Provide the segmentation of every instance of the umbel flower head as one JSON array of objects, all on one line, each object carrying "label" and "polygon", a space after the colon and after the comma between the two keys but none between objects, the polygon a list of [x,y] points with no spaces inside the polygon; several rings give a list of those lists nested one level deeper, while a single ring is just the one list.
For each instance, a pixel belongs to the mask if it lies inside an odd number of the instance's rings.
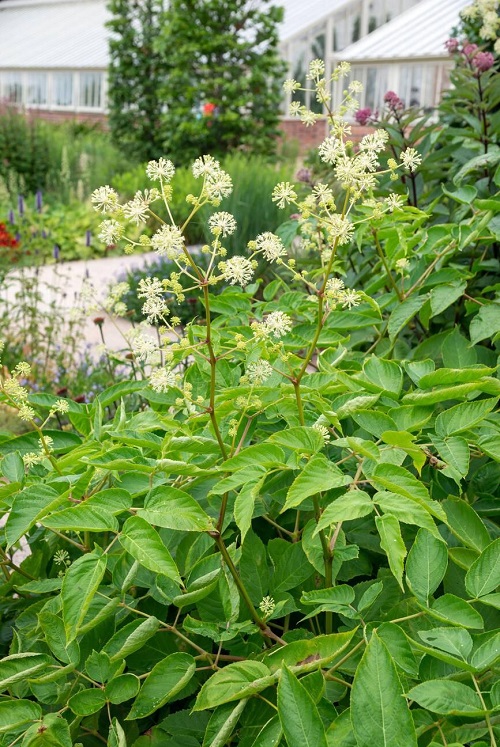
[{"label": "umbel flower head", "polygon": [[219,269],[221,270],[223,278],[229,282],[232,285],[238,284],[244,287],[252,280],[254,273],[254,263],[250,260],[242,256],[235,256],[227,260],[219,263]]}]

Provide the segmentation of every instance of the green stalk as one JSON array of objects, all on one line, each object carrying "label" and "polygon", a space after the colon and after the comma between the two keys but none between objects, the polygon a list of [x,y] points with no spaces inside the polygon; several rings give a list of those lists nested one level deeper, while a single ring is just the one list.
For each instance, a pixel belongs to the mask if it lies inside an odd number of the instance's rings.
[{"label": "green stalk", "polygon": [[471,674],[472,679],[476,690],[481,702],[483,708],[485,712],[485,720],[488,730],[490,737],[491,743],[491,747],[497,747],[497,744],[493,728],[490,717],[486,710],[488,710],[483,697],[482,693],[475,676]]},{"label": "green stalk", "polygon": [[210,307],[208,286],[205,282],[203,286],[204,301],[206,313],[207,336],[205,341],[209,351],[209,360],[211,372],[210,380],[209,406],[208,411],[212,424],[221,452],[223,459],[227,460],[227,451],[221,435],[215,413],[215,396],[216,374],[216,364],[217,360],[214,353],[211,335],[211,326]]},{"label": "green stalk", "polygon": [[393,277],[389,267],[379,240],[377,232],[375,229],[372,229],[372,233],[374,240],[377,253],[383,265],[388,279],[393,289],[396,293],[399,301],[403,300],[401,293]]},{"label": "green stalk", "polygon": [[266,639],[272,639],[285,645],[285,642],[272,632],[263,620],[262,620],[254,606],[233,562],[230,556],[223,540],[220,534],[217,532],[211,534],[214,538],[218,548],[235,582],[240,594],[248,608],[253,621],[258,626],[261,633]]}]

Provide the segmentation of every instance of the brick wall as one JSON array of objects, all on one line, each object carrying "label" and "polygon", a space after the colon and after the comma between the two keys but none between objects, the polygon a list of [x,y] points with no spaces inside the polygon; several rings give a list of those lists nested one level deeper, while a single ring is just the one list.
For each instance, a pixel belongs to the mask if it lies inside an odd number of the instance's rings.
[{"label": "brick wall", "polygon": [[[104,113],[92,112],[70,112],[61,110],[25,109],[18,109],[19,112],[23,112],[29,119],[40,119],[57,123],[72,121],[75,122],[84,122],[93,125],[100,125],[103,129],[107,129],[107,117]],[[0,116],[8,111],[8,107],[0,103]],[[16,110],[13,106],[14,112]]]},{"label": "brick wall", "polygon": [[[307,151],[318,146],[329,134],[329,129],[326,121],[318,121],[314,126],[306,126],[297,118],[289,119],[284,117],[280,124],[280,128],[283,134],[283,139],[298,142],[300,155]],[[373,132],[373,128],[357,125],[353,125],[351,139],[355,142],[359,142],[364,135]]]}]

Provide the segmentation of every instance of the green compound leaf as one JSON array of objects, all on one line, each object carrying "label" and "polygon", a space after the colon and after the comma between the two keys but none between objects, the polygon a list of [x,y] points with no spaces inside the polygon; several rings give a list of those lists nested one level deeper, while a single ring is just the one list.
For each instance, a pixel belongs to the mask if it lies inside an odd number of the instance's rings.
[{"label": "green compound leaf", "polygon": [[466,630],[454,627],[436,628],[429,630],[417,632],[419,636],[427,645],[453,655],[466,661],[472,649],[473,643],[471,636]]},{"label": "green compound leaf", "polygon": [[350,476],[345,475],[322,455],[317,455],[308,462],[302,471],[295,479],[288,491],[285,504],[282,511],[299,506],[305,499],[322,491],[327,491],[348,484],[351,480]]},{"label": "green compound leaf", "polygon": [[135,620],[121,628],[108,640],[103,649],[103,653],[107,654],[110,658],[110,662],[112,663],[124,658],[142,648],[147,641],[155,635],[159,628],[160,622],[153,616],[148,617],[150,618]]},{"label": "green compound leaf", "polygon": [[494,666],[500,659],[500,632],[496,632],[486,641],[475,650],[471,658],[471,664],[480,672]]},{"label": "green compound leaf", "polygon": [[309,639],[294,641],[273,651],[265,656],[264,662],[271,672],[275,672],[284,665],[292,667],[305,660],[311,661],[315,667],[324,667],[345,650],[351,641],[356,631],[356,629],[348,632],[322,635]]},{"label": "green compound leaf", "polygon": [[467,591],[474,599],[488,594],[496,589],[500,584],[500,537],[486,547],[481,554],[472,564],[466,575],[465,582]]},{"label": "green compound leaf", "polygon": [[480,553],[490,544],[491,540],[487,530],[481,519],[471,506],[464,500],[459,498],[450,496],[443,504],[449,526],[454,535],[467,547],[471,548]]},{"label": "green compound leaf", "polygon": [[159,486],[151,491],[145,501],[144,507],[136,514],[155,526],[173,529],[179,531],[190,531],[203,532],[213,530],[213,521],[201,508],[194,498],[182,491],[175,488],[164,486]]},{"label": "green compound leaf", "polygon": [[0,732],[7,732],[24,727],[32,722],[41,718],[42,714],[42,710],[40,705],[30,700],[4,700],[0,702]]},{"label": "green compound leaf", "polygon": [[282,670],[278,688],[278,712],[284,734],[289,747],[327,747],[327,741],[324,726],[316,705],[306,689],[285,665]]},{"label": "green compound leaf", "polygon": [[80,658],[80,651],[78,643],[75,640],[68,644],[66,638],[64,624],[61,618],[54,614],[46,610],[42,610],[38,615],[38,619],[48,645],[56,658],[65,663],[77,665]]},{"label": "green compound leaf", "polygon": [[491,303],[486,305],[481,306],[479,311],[472,320],[469,328],[470,338],[473,345],[482,340],[494,337],[500,330],[500,304],[495,303]]},{"label": "green compound leaf", "polygon": [[39,519],[64,502],[64,497],[59,494],[54,488],[41,484],[36,486],[31,486],[18,493],[15,497],[5,527],[5,533],[7,541],[7,548],[16,543]]},{"label": "green compound leaf", "polygon": [[283,451],[279,446],[269,443],[251,445],[240,452],[240,453],[224,462],[224,471],[229,471],[238,470],[248,466],[253,466],[257,465],[270,467],[272,466],[285,464],[285,455]]},{"label": "green compound leaf", "polygon": [[110,727],[108,735],[108,741],[107,743],[108,747],[127,747],[127,745],[125,733],[121,725],[117,719],[113,717]]},{"label": "green compound leaf", "polygon": [[437,518],[442,521],[446,522],[446,516],[440,504],[430,498],[429,493],[425,485],[410,472],[406,469],[397,465],[391,464],[378,464],[370,477],[370,481],[377,487],[402,496],[414,501],[419,504]]},{"label": "green compound leaf", "polygon": [[227,743],[237,724],[242,713],[248,702],[248,699],[244,699],[235,705],[227,704],[218,707],[213,713],[207,726],[203,743],[204,747],[224,747]]},{"label": "green compound leaf", "polygon": [[422,296],[413,296],[401,303],[398,303],[390,316],[388,324],[388,332],[391,342],[396,338],[399,333],[411,320],[420,310],[428,298],[424,295]]},{"label": "green compound leaf", "polygon": [[339,521],[344,521],[351,520],[371,514],[374,508],[373,503],[369,495],[365,492],[361,490],[353,490],[348,492],[336,499],[326,507],[313,533],[313,537],[321,530],[329,527]]},{"label": "green compound leaf", "polygon": [[107,699],[114,704],[120,704],[135,697],[139,691],[140,687],[140,680],[135,674],[128,672],[127,673],[119,675],[109,681],[105,688],[105,694]]},{"label": "green compound leaf", "polygon": [[197,711],[215,707],[224,703],[242,699],[256,693],[260,692],[274,682],[274,678],[267,667],[262,663],[254,661],[232,663],[218,671],[204,684],[199,693],[193,710]]},{"label": "green compound leaf", "polygon": [[404,590],[402,579],[404,567],[404,560],[406,556],[406,547],[402,538],[399,521],[391,514],[375,517],[375,522],[380,538],[380,544],[387,556],[390,569],[397,580],[401,588]]},{"label": "green compound leaf", "polygon": [[92,688],[90,689],[84,690],[72,696],[68,701],[68,705],[73,712],[74,713],[79,716],[87,716],[98,712],[106,703],[106,697],[104,693],[101,689]]},{"label": "green compound leaf", "polygon": [[364,364],[362,377],[358,376],[358,380],[363,380],[371,385],[374,391],[389,392],[398,396],[401,391],[403,381],[403,377],[401,369],[399,365],[393,361],[384,360],[372,355]]},{"label": "green compound leaf", "polygon": [[66,572],[61,589],[63,619],[68,643],[75,639],[96,592],[103,578],[106,568],[106,557],[99,556],[93,553],[82,556],[75,561]]},{"label": "green compound leaf", "polygon": [[0,662],[0,693],[19,680],[26,680],[45,669],[50,664],[54,663],[50,656],[40,653],[19,653],[3,658]]},{"label": "green compound leaf", "polygon": [[443,438],[464,431],[469,430],[482,421],[496,405],[498,400],[496,397],[472,402],[461,403],[439,414],[436,419],[435,428],[437,435]]},{"label": "green compound leaf", "polygon": [[407,697],[433,713],[477,717],[481,717],[484,713],[480,699],[477,693],[466,685],[450,680],[430,680],[416,686],[408,692]]},{"label": "green compound leaf", "polygon": [[278,714],[267,721],[262,727],[258,733],[254,741],[252,742],[251,747],[277,747],[280,743],[283,733]]},{"label": "green compound leaf", "polygon": [[479,612],[470,604],[464,600],[452,594],[446,594],[439,597],[432,603],[430,607],[425,607],[426,612],[440,621],[469,628],[484,628],[484,622]]},{"label": "green compound leaf", "polygon": [[416,735],[412,717],[405,700],[401,683],[389,651],[379,637],[374,632],[357,668],[351,692],[351,720],[358,747],[402,747],[417,747]]},{"label": "green compound leaf", "polygon": [[196,661],[191,655],[179,652],[171,654],[154,666],[143,685],[126,719],[130,721],[145,717],[155,712],[182,690],[196,672]]},{"label": "green compound leaf", "polygon": [[69,725],[65,719],[53,713],[48,713],[43,716],[42,720],[35,723],[25,732],[22,744],[25,747],[73,747]]},{"label": "green compound leaf", "polygon": [[144,567],[155,573],[163,575],[177,582],[181,581],[177,567],[170,553],[162,541],[157,531],[144,519],[138,516],[131,516],[124,524],[120,538],[120,543],[127,552]]},{"label": "green compound leaf", "polygon": [[80,505],[53,513],[41,520],[42,525],[50,529],[54,529],[60,531],[72,530],[79,531],[91,531],[95,532],[106,531],[118,532],[118,521],[114,516],[103,508],[96,506],[81,504]]},{"label": "green compound leaf", "polygon": [[418,600],[426,604],[429,597],[437,588],[443,579],[447,569],[448,557],[446,544],[437,538],[426,529],[421,528],[418,532],[414,543],[408,555],[406,566],[406,577],[408,585]]}]

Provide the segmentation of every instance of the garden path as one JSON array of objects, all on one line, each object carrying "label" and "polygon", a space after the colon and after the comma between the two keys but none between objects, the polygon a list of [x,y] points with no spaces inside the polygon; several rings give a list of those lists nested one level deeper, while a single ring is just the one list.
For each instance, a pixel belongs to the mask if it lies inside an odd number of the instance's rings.
[{"label": "garden path", "polygon": [[[89,283],[92,287],[96,302],[102,302],[106,296],[110,285],[124,279],[127,270],[142,267],[158,257],[155,253],[146,253],[141,255],[137,254],[43,265],[37,268],[23,268],[22,272],[32,275],[36,272],[38,279],[38,289],[43,303],[48,306],[56,300],[58,309],[66,309],[69,315],[73,309],[77,308],[84,283]],[[125,345],[123,334],[130,330],[131,324],[127,319],[111,320],[105,312],[92,312],[86,320],[82,332],[82,349],[87,347],[92,357],[99,358],[102,341],[99,328],[92,320],[97,316],[104,317],[103,329],[105,336],[106,347],[111,350],[123,349]],[[13,300],[19,287],[16,281],[17,270],[9,274],[6,291],[8,296]]]},{"label": "garden path", "polygon": [[[143,266],[157,257],[154,252],[140,255],[126,255],[88,260],[65,262],[24,269],[20,272],[26,273],[32,277],[36,274],[38,279],[37,287],[42,303],[49,306],[56,300],[59,309],[66,309],[69,315],[78,304],[84,282],[88,282],[92,285],[96,300],[101,302],[106,296],[110,285],[123,279],[127,270]],[[108,349],[115,350],[123,349],[125,345],[124,335],[131,327],[131,323],[125,319],[111,320],[105,312],[94,312],[86,319],[82,336],[82,349],[87,347],[92,357],[99,358],[102,341],[99,328],[92,320],[98,315],[104,317],[105,342]],[[19,289],[18,277],[20,271],[15,270],[8,275],[4,290],[7,297],[13,301]],[[29,547],[23,539],[13,553],[13,561],[19,564],[29,553]],[[0,526],[5,524],[6,516],[0,522]]]}]

